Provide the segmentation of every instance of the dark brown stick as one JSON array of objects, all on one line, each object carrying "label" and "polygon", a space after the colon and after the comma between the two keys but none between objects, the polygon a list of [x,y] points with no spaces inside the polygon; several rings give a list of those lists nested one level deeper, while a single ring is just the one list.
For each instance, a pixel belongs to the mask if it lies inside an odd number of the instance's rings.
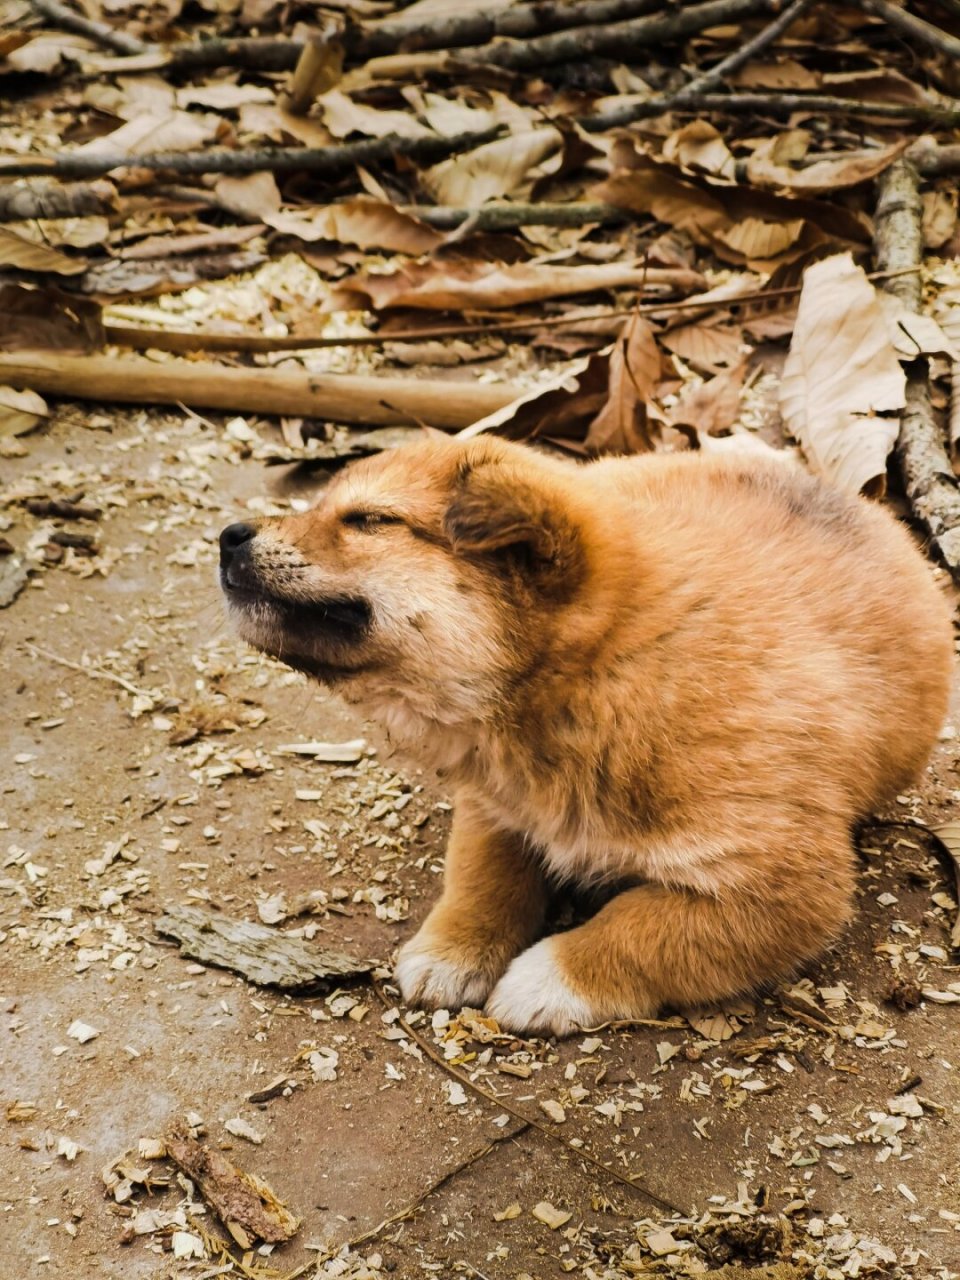
[{"label": "dark brown stick", "polygon": [[304,41],[266,37],[236,38],[212,38],[156,50],[168,55],[163,65],[171,72],[185,73],[219,67],[232,67],[268,72],[294,71],[304,46]]},{"label": "dark brown stick", "polygon": [[[771,114],[779,116],[802,112],[911,120],[915,120],[944,127],[956,127],[960,122],[960,102],[952,105],[874,102],[815,94],[788,94],[754,93],[716,94],[708,93],[689,98],[675,109],[686,111]],[[644,102],[616,108],[579,119],[578,124],[589,132],[599,132],[626,125],[647,116],[650,103]]]},{"label": "dark brown stick", "polygon": [[[393,342],[412,342],[464,337],[484,337],[494,333],[526,332],[580,325],[586,330],[592,322],[636,315],[667,315],[716,310],[736,310],[741,304],[797,296],[802,289],[799,285],[775,289],[762,289],[725,300],[693,300],[635,305],[627,308],[605,308],[570,312],[557,316],[503,320],[493,317],[478,323],[405,330],[387,330],[376,333],[335,337],[319,336],[290,336],[268,337],[258,334],[231,334],[152,329],[141,327],[105,325],[104,334],[107,343],[142,350],[161,350],[183,353],[199,351],[225,351],[257,354],[348,346],[381,346]],[[888,278],[890,273],[872,273],[871,279]],[[919,268],[907,268],[915,273]]]},{"label": "dark brown stick", "polygon": [[59,185],[53,183],[32,185],[0,185],[0,221],[16,221],[40,218],[47,219],[112,213],[117,207],[117,190],[109,181],[96,181],[88,184]]},{"label": "dark brown stick", "polygon": [[[960,488],[947,455],[944,436],[937,424],[931,403],[928,360],[916,359],[908,373],[906,399],[896,451],[912,511],[925,528],[937,552],[956,582],[960,582]],[[879,177],[875,224],[875,256],[881,270],[904,272],[886,281],[885,289],[899,299],[910,312],[921,311],[921,281],[918,273],[904,270],[919,267],[922,259],[922,206],[917,172],[910,162],[901,158]]]},{"label": "dark brown stick", "polygon": [[90,19],[56,0],[29,0],[35,12],[48,19],[56,26],[88,37],[97,43],[125,55],[141,55],[152,51],[151,47],[138,39],[104,23]]},{"label": "dark brown stick", "polygon": [[219,149],[148,154],[144,155],[64,154],[57,157],[19,158],[0,158],[0,177],[42,175],[66,178],[85,178],[101,176],[119,169],[142,169],[167,171],[181,175],[204,175],[212,173],[240,174],[264,171],[278,173],[302,171],[331,178],[351,171],[355,166],[387,161],[398,155],[405,155],[429,164],[461,151],[473,149],[500,136],[499,128],[447,137],[401,137],[396,135],[320,148],[281,148],[238,150]]},{"label": "dark brown stick", "polygon": [[654,12],[663,7],[663,0],[540,0],[540,2],[520,4],[487,13],[475,11],[429,19],[401,15],[361,28],[350,43],[350,51],[354,58],[361,60],[401,52],[458,48],[485,44],[499,38],[526,39],[555,31],[630,19]]},{"label": "dark brown stick", "polygon": [[896,30],[901,32],[911,41],[918,41],[924,44],[954,61],[960,58],[960,39],[944,31],[932,24],[910,13],[905,9],[886,0],[858,0],[859,5],[867,12],[881,18]]},{"label": "dark brown stick", "polygon": [[683,40],[711,26],[738,21],[762,13],[768,13],[778,7],[777,0],[706,0],[705,3],[686,5],[674,10],[628,21],[584,26],[524,41],[499,41],[471,50],[468,61],[498,66],[515,71],[526,71],[567,62],[581,61],[594,57],[627,57],[643,48]]},{"label": "dark brown stick", "polygon": [[526,226],[580,227],[592,224],[610,225],[625,221],[627,217],[622,209],[602,203],[575,202],[534,204],[506,202],[492,202],[475,209],[458,208],[446,206],[400,206],[400,211],[415,217],[437,230],[452,230],[468,222],[473,230],[488,232],[514,230]]}]

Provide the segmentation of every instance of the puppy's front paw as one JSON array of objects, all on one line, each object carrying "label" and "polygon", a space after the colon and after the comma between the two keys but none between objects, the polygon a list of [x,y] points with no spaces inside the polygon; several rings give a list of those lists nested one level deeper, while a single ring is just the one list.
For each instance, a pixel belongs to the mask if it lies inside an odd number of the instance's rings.
[{"label": "puppy's front paw", "polygon": [[481,1009],[498,976],[456,949],[422,929],[417,935],[400,950],[394,969],[394,976],[406,1004],[435,1008],[458,1009],[465,1006]]},{"label": "puppy's front paw", "polygon": [[556,938],[547,937],[524,952],[513,961],[489,998],[485,1011],[505,1029],[519,1033],[565,1036],[602,1021],[589,1002],[572,989],[563,974],[558,959]]}]

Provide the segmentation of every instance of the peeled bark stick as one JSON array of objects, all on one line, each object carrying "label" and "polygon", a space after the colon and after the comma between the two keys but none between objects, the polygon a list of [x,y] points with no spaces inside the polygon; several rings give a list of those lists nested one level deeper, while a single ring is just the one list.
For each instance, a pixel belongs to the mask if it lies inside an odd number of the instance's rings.
[{"label": "peeled bark stick", "polygon": [[473,230],[486,232],[514,230],[534,225],[573,228],[594,224],[609,225],[626,221],[629,215],[620,209],[604,203],[567,202],[552,204],[525,204],[509,202],[492,202],[474,209],[445,206],[400,206],[400,211],[416,218],[437,230],[453,230],[469,222]]},{"label": "peeled bark stick", "polygon": [[[906,399],[896,451],[912,511],[925,528],[935,548],[956,582],[960,583],[960,488],[947,455],[944,436],[936,421],[931,400],[928,363],[925,358],[914,361],[907,377]],[[919,313],[921,308],[922,208],[917,171],[909,161],[901,158],[880,176],[877,183],[878,197],[875,213],[875,254],[879,270],[905,272],[888,279],[882,286],[908,310]]]},{"label": "peeled bark stick", "polygon": [[[727,94],[704,93],[695,95],[691,94],[679,101],[672,96],[658,100],[655,115],[671,110],[740,114],[752,112],[780,116],[801,112],[824,114],[914,120],[946,128],[960,126],[960,102],[949,100],[951,105],[877,102],[815,94],[735,93]],[[613,108],[603,112],[579,118],[576,123],[587,132],[602,132],[649,117],[651,102],[647,101]]]},{"label": "peeled bark stick", "polygon": [[108,355],[70,356],[47,352],[0,353],[0,383],[69,399],[141,404],[166,404],[237,412],[313,417],[346,424],[370,426],[428,423],[442,429],[458,430],[509,404],[526,390],[518,385],[314,373],[273,369],[241,369],[191,363],[157,364],[145,359],[112,357]]},{"label": "peeled bark stick", "polygon": [[56,26],[88,37],[97,43],[125,55],[140,55],[154,51],[153,47],[107,24],[90,19],[56,0],[30,0],[31,6],[35,12],[48,19]]},{"label": "peeled bark stick", "polygon": [[111,213],[117,209],[117,192],[113,184],[104,180],[90,183],[63,185],[56,183],[29,185],[0,184],[0,221],[18,221],[38,218],[48,219]]},{"label": "peeled bark stick", "polygon": [[214,173],[239,174],[258,172],[307,172],[329,178],[352,171],[357,164],[368,165],[403,155],[428,163],[474,148],[500,137],[500,127],[448,137],[402,137],[397,135],[320,148],[273,148],[250,150],[221,149],[128,155],[66,153],[56,157],[0,157],[0,177],[43,175],[70,178],[99,177],[118,169],[142,169],[167,171],[181,175],[204,175]]},{"label": "peeled bark stick", "polygon": [[867,12],[881,18],[896,30],[902,33],[912,42],[920,42],[954,60],[960,59],[960,38],[945,32],[931,23],[908,12],[903,8],[886,0],[858,0],[859,6]]},{"label": "peeled bark stick", "polygon": [[279,104],[282,109],[294,115],[304,115],[318,96],[334,87],[341,77],[343,68],[344,52],[338,28],[332,22],[325,30],[311,37],[306,41],[287,89],[281,95]]}]

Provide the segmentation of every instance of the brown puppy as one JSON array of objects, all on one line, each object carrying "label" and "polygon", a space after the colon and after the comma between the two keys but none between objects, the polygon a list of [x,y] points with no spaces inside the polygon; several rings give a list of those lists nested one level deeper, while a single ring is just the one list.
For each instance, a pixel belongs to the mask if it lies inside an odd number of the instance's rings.
[{"label": "brown puppy", "polygon": [[[430,441],[356,464],[332,483],[316,508],[302,515],[232,526],[223,533],[222,583],[242,637],[339,690],[413,756],[441,770],[457,791],[443,896],[397,961],[396,976],[406,1000],[436,1006],[483,1005],[507,1028],[548,1034],[721,999],[792,972],[823,949],[850,918],[854,870],[851,825],[917,777],[945,715],[952,655],[951,621],[926,565],[903,530],[878,506],[841,496],[790,464],[693,454],[601,461],[580,468],[489,437],[469,442]],[[615,884],[623,889],[586,924],[540,941],[548,881]]]}]

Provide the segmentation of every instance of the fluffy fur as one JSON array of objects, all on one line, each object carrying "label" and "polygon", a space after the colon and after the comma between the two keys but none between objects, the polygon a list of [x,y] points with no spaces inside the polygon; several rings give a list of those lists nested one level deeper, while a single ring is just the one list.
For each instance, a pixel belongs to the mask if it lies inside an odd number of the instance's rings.
[{"label": "fluffy fur", "polygon": [[[923,767],[946,710],[952,655],[951,622],[928,568],[904,531],[879,507],[835,493],[790,464],[694,454],[568,464],[503,441],[483,438],[468,442],[432,440],[355,464],[333,482],[314,510],[224,534],[223,584],[241,636],[334,687],[418,761],[437,768],[457,793],[443,892],[419,933],[402,949],[396,971],[405,999],[431,1005],[486,1004],[504,1027],[545,1034],[721,999],[791,973],[833,940],[850,916],[854,870],[851,825],[912,781]],[[620,891],[587,923],[540,942],[549,885],[559,881],[615,885]]]}]

